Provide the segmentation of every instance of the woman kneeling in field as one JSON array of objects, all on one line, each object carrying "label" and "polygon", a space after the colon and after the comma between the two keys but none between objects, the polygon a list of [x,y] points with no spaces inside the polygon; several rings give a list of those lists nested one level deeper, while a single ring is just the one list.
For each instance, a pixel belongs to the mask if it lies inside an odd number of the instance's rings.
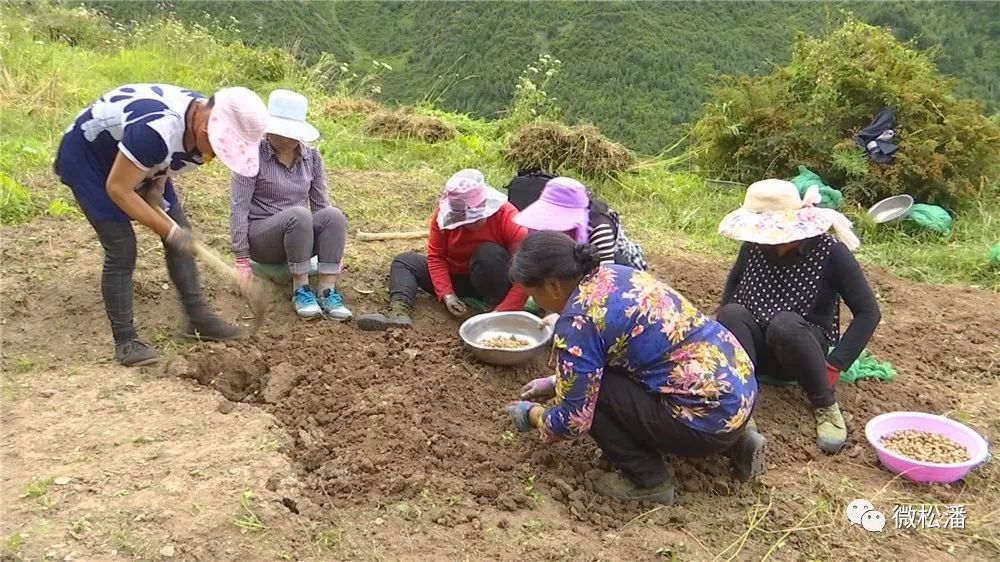
[{"label": "woman kneeling in field", "polygon": [[[744,242],[727,280],[717,319],[733,333],[751,357],[758,375],[799,382],[814,409],[818,447],[828,453],[839,452],[847,437],[846,425],[833,391],[842,371],[850,367],[869,341],[881,318],[875,297],[852,251],[860,244],[845,216],[833,210],[814,208],[820,194],[813,188],[801,199],[795,185],[787,181],[771,179],[754,183],[748,189],[743,207],[729,214],[719,226],[721,235]],[[844,335],[840,337],[839,312],[841,297],[854,317]],[[832,225],[840,240],[826,234]]]},{"label": "woman kneeling in field", "polygon": [[483,174],[479,170],[467,169],[454,174],[448,181],[430,222],[430,233],[427,245],[427,256],[413,252],[397,255],[390,266],[389,281],[391,311],[387,314],[372,314],[359,317],[359,328],[365,330],[384,330],[390,328],[408,328],[412,325],[411,315],[419,288],[436,296],[453,316],[462,316],[468,310],[461,297],[476,298],[498,311],[521,310],[528,298],[521,287],[511,284],[508,275],[510,258],[527,234],[527,230],[515,224],[513,219],[517,212],[504,195],[486,184]]},{"label": "woman kneeling in field", "polygon": [[523,209],[515,218],[515,222],[533,231],[551,230],[563,232],[580,242],[586,242],[596,247],[602,264],[615,263],[646,271],[647,267],[641,248],[627,237],[618,214],[604,202],[592,196],[583,184],[576,180],[566,177],[556,177],[547,182],[538,200]]},{"label": "woman kneeling in field", "polygon": [[[668,475],[663,454],[697,457],[724,454],[730,458],[736,477],[745,482],[764,472],[765,439],[748,427],[757,394],[752,362],[729,331],[694,308],[683,296],[645,272],[619,265],[601,265],[597,248],[588,244],[579,244],[560,232],[538,232],[528,237],[514,259],[510,274],[544,309],[562,311],[554,329],[559,355],[556,375],[531,381],[522,391],[521,400],[506,408],[516,427],[523,432],[537,427],[548,441],[579,437],[588,433],[621,473],[605,473],[594,483],[596,491],[616,499],[670,502],[674,499],[674,483]],[[527,400],[546,399],[556,396],[556,403],[548,407]]]}]

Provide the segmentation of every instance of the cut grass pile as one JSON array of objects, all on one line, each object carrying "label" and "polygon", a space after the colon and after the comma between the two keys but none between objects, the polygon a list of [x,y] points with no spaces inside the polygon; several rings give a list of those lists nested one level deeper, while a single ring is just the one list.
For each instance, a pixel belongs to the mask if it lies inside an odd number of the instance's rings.
[{"label": "cut grass pile", "polygon": [[554,122],[537,122],[525,125],[514,136],[505,151],[505,158],[520,169],[537,169],[557,171],[575,171],[591,178],[599,178],[605,175],[621,173],[629,169],[636,161],[635,156],[623,146],[606,138],[592,125],[587,124],[570,127]]},{"label": "cut grass pile", "polygon": [[361,130],[369,136],[386,140],[394,140],[404,138],[418,140],[428,144],[435,144],[455,138],[456,130],[453,126],[440,118],[416,114],[408,110],[401,109],[396,111],[378,111],[370,115]]}]

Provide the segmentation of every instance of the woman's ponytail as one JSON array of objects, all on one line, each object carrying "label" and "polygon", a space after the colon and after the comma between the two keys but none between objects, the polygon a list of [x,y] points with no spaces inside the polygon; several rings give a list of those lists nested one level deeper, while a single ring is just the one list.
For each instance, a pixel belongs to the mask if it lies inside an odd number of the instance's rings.
[{"label": "woman's ponytail", "polygon": [[574,246],[573,253],[574,257],[580,268],[581,275],[585,275],[595,269],[600,265],[600,258],[598,249],[594,245],[587,243],[579,243]]}]

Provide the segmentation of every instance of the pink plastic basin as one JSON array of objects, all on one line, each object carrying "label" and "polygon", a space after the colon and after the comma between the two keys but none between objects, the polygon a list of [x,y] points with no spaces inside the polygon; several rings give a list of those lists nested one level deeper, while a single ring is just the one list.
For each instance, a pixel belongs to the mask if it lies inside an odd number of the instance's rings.
[{"label": "pink plastic basin", "polygon": [[[876,450],[880,462],[889,470],[913,481],[923,483],[949,483],[958,481],[987,459],[988,453],[988,442],[974,430],[958,422],[941,416],[917,412],[900,411],[883,414],[875,417],[868,422],[865,429],[866,437]],[[880,442],[881,438],[894,432],[906,429],[928,431],[943,434],[966,448],[971,456],[969,461],[954,464],[922,462],[907,458],[886,449]]]}]

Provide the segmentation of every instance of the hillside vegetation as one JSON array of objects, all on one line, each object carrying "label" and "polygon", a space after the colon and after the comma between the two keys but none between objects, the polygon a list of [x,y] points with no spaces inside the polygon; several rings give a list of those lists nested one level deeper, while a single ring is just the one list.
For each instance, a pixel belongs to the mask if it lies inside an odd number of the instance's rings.
[{"label": "hillside vegetation", "polygon": [[[512,134],[506,121],[485,121],[425,104],[412,110],[415,115],[440,119],[455,131],[453,136],[431,145],[414,138],[380,140],[364,133],[372,103],[338,96],[335,92],[349,90],[352,77],[329,74],[329,61],[306,65],[282,50],[250,48],[234,38],[232,30],[163,20],[138,25],[127,34],[113,32],[115,24],[84,10],[34,6],[4,10],[0,16],[0,213],[3,223],[24,222],[44,214],[79,221],[71,196],[49,170],[57,142],[74,115],[103,92],[128,82],[162,82],[179,84],[209,93],[224,85],[241,84],[265,95],[277,86],[300,90],[311,98],[311,119],[323,133],[318,145],[330,170],[332,198],[349,212],[354,227],[374,230],[421,226],[444,179],[458,168],[482,168],[492,185],[505,186],[516,166],[503,158]],[[679,171],[679,159],[640,159],[625,173],[588,179],[588,183],[622,213],[630,230],[652,252],[669,252],[673,247],[733,256],[737,246],[714,233],[720,217],[741,204],[742,190],[717,187],[695,171]],[[844,210],[859,222],[865,243],[860,254],[861,260],[891,268],[901,274],[924,281],[973,283],[1000,289],[1000,271],[989,266],[986,255],[996,236],[997,199],[984,197],[963,206],[951,236],[943,237],[912,230],[905,225],[877,227],[865,223],[863,210],[853,205]],[[408,188],[387,190],[377,199],[356,197],[349,182],[338,179],[354,170],[377,170],[406,175]],[[205,174],[226,175],[219,164],[183,177],[179,185],[187,199],[198,198],[198,178]],[[201,208],[200,220],[227,221],[227,206],[221,201]],[[524,95],[515,104],[513,114],[523,114],[518,105],[538,100]],[[54,25],[71,34],[73,41],[52,30]]]},{"label": "hillside vegetation", "polygon": [[561,60],[564,68],[549,87],[568,122],[589,121],[633,149],[655,154],[687,133],[718,75],[752,75],[771,72],[772,64],[787,64],[797,32],[823,36],[837,27],[850,9],[864,22],[890,27],[899,40],[913,40],[916,49],[932,49],[942,72],[960,78],[957,94],[986,101],[992,113],[1000,109],[1000,4],[993,2],[507,2],[359,2],[225,1],[174,0],[116,2],[88,1],[120,22],[145,21],[172,11],[181,21],[206,23],[206,13],[224,25],[238,30],[249,44],[290,48],[307,61],[315,61],[325,52],[366,71],[374,58],[393,67],[382,79],[380,100],[408,104],[429,100],[446,109],[492,118],[502,117],[513,96],[517,76],[542,53]]}]

